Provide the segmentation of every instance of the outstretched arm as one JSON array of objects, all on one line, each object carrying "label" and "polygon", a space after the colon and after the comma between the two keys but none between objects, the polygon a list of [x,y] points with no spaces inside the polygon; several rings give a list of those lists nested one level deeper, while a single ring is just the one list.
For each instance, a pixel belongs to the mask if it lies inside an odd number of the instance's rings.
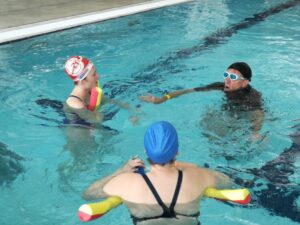
[{"label": "outstretched arm", "polygon": [[137,125],[139,122],[139,115],[142,114],[142,113],[138,107],[134,107],[130,106],[127,102],[120,101],[116,99],[112,99],[110,98],[104,97],[104,102],[107,103],[113,104],[122,109],[123,109],[127,110],[130,114],[129,120],[131,121],[133,125]]},{"label": "outstretched arm", "polygon": [[151,94],[149,94],[145,96],[140,96],[140,99],[143,101],[152,103],[156,104],[160,104],[172,98],[175,98],[181,95],[183,95],[189,93],[194,92],[194,88],[190,89],[185,89],[172,92],[161,97],[157,97]]},{"label": "outstretched arm", "polygon": [[216,82],[202,87],[198,87],[189,89],[185,89],[172,92],[169,93],[161,97],[157,97],[151,94],[149,94],[145,96],[140,96],[139,98],[143,101],[152,103],[156,104],[160,104],[172,98],[175,98],[182,95],[194,92],[198,92],[216,90],[222,90],[224,87],[224,83],[220,82]]}]

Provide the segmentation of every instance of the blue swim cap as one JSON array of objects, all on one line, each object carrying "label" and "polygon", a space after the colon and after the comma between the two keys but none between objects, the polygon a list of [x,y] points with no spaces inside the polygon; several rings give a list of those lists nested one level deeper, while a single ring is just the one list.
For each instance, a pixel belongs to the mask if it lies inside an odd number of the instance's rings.
[{"label": "blue swim cap", "polygon": [[167,163],[174,158],[178,151],[178,138],[177,133],[174,127],[169,122],[161,121],[153,124],[148,128],[145,134],[144,139],[144,146],[149,159],[155,163],[162,164]]}]

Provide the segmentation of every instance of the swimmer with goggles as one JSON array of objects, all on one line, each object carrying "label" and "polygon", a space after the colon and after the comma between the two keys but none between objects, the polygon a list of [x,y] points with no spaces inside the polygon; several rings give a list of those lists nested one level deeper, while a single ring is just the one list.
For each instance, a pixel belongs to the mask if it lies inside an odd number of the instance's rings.
[{"label": "swimmer with goggles", "polygon": [[246,80],[246,79],[236,74],[232,73],[224,72],[224,78],[226,79],[228,76],[232,81],[239,80]]}]

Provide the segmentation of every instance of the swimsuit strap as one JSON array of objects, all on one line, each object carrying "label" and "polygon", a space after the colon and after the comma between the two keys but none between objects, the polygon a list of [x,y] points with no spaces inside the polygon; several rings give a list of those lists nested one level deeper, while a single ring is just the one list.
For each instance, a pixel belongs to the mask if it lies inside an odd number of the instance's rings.
[{"label": "swimsuit strap", "polygon": [[154,196],[159,205],[162,207],[163,211],[164,211],[162,216],[160,217],[176,217],[175,215],[174,208],[178,198],[179,192],[182,182],[182,177],[183,175],[181,170],[178,170],[178,178],[175,191],[173,197],[170,207],[171,208],[166,207],[166,206],[161,199],[153,185],[150,180],[146,174],[141,174]]},{"label": "swimsuit strap", "polygon": [[73,95],[69,95],[69,97],[72,97],[77,99],[84,103],[84,102],[80,97]]},{"label": "swimsuit strap", "polygon": [[174,208],[178,198],[179,192],[181,187],[183,174],[181,170],[178,170],[178,179],[174,195],[169,209],[171,210],[169,211],[174,211]]}]

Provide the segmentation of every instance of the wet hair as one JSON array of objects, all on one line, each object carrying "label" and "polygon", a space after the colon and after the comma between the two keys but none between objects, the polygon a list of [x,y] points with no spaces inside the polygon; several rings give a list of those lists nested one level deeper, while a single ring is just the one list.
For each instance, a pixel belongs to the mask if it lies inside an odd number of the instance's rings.
[{"label": "wet hair", "polygon": [[239,71],[243,76],[245,78],[250,81],[251,81],[252,73],[252,71],[250,67],[247,63],[243,62],[236,62],[232,64],[226,69],[234,69]]}]

